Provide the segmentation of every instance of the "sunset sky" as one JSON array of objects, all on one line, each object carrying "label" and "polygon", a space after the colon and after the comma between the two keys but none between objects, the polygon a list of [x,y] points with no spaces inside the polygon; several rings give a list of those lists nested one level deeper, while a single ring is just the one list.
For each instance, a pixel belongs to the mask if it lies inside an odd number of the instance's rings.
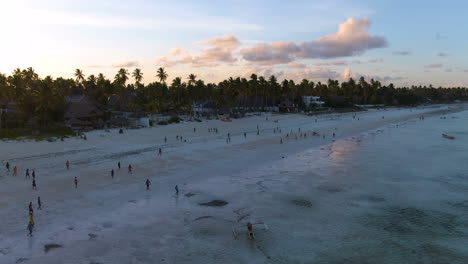
[{"label": "sunset sky", "polygon": [[92,0],[71,1],[67,0],[0,0],[0,28],[2,35],[0,43],[0,73],[11,74],[15,68],[33,67],[40,76],[72,77],[75,68],[81,68],[87,76],[101,72],[111,79],[121,66],[131,71],[136,67],[142,68],[145,83],[156,81],[155,72],[159,66],[165,67],[170,79],[179,76],[185,78],[192,73],[207,81],[218,81],[234,76],[248,77],[252,72],[267,76],[274,74],[280,79],[289,78],[297,80],[307,78],[316,81],[364,76],[399,85],[430,84],[437,86],[468,86],[468,36],[468,1],[418,1],[386,0],[325,1],[227,0],[220,1],[196,0],[159,1],[141,0],[128,1]]}]

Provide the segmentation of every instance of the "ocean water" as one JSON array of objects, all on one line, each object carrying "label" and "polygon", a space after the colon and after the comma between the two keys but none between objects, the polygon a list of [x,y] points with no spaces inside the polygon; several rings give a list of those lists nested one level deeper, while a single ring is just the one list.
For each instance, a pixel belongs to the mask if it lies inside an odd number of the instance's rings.
[{"label": "ocean water", "polygon": [[[247,263],[453,263],[468,263],[468,111],[440,116],[427,117],[423,120],[411,120],[397,124],[390,124],[380,129],[362,134],[349,139],[339,140],[330,145],[312,149],[287,157],[271,166],[248,172],[245,177],[251,179],[250,189],[256,191],[254,203],[263,205],[251,209],[254,221],[267,223],[271,230],[257,232],[257,243],[247,246],[241,241],[235,247],[244,247],[244,252],[236,257],[238,262]],[[442,132],[454,136],[455,140],[441,138]]]}]

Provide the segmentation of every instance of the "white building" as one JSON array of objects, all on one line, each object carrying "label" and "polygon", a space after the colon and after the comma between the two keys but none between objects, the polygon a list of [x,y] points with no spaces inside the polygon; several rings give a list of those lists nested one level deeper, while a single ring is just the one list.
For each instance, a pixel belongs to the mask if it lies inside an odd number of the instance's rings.
[{"label": "white building", "polygon": [[319,107],[324,105],[326,103],[323,101],[321,101],[320,97],[316,96],[303,96],[303,101],[307,108],[308,107],[315,106],[319,106]]}]

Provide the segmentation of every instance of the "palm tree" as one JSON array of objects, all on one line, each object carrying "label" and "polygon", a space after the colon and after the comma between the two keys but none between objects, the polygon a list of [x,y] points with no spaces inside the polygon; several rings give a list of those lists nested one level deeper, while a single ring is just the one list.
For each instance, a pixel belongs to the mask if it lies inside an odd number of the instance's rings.
[{"label": "palm tree", "polygon": [[167,80],[168,75],[165,71],[164,68],[160,67],[157,71],[157,73],[156,77],[158,77],[161,83],[165,83],[166,78]]},{"label": "palm tree", "polygon": [[85,75],[83,73],[81,69],[76,69],[74,75],[76,79],[76,82],[81,84],[85,79]]},{"label": "palm tree", "polygon": [[141,69],[137,68],[133,71],[132,76],[135,80],[135,83],[137,87],[138,87],[140,83],[143,78],[143,72],[142,74]]},{"label": "palm tree", "polygon": [[187,83],[190,85],[194,85],[196,82],[196,78],[198,77],[194,74],[190,74],[188,77],[189,82]]},{"label": "palm tree", "polygon": [[97,79],[96,79],[95,75],[91,75],[89,76],[88,76],[87,80],[93,84],[96,84],[97,83]]},{"label": "palm tree", "polygon": [[126,69],[122,68],[121,68],[116,75],[114,79],[115,82],[119,85],[123,87],[125,86],[126,82],[129,78],[128,75],[128,71]]}]

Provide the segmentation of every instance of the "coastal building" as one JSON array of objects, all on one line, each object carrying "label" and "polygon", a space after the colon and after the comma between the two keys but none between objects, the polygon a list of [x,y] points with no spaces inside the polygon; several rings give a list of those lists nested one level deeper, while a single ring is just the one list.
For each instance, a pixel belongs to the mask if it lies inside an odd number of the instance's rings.
[{"label": "coastal building", "polygon": [[307,108],[316,106],[317,107],[321,107],[325,105],[325,102],[321,100],[322,99],[318,96],[302,96],[303,102],[304,104]]},{"label": "coastal building", "polygon": [[294,105],[289,99],[284,99],[286,100],[281,101],[279,105],[278,104],[279,112],[295,112],[296,110],[295,106]]},{"label": "coastal building", "polygon": [[194,116],[198,116],[209,115],[213,114],[214,110],[214,103],[210,100],[205,100],[203,101],[199,101],[193,102],[192,106],[191,107],[192,113]]},{"label": "coastal building", "polygon": [[99,128],[104,126],[103,117],[104,119],[104,112],[99,109],[96,103],[92,102],[90,99],[83,95],[71,96],[73,97],[66,96],[65,99],[67,103],[66,108],[64,112],[64,121],[66,125],[74,129],[79,130],[85,130],[95,128]]},{"label": "coastal building", "polygon": [[1,99],[0,97],[0,114],[7,113],[17,113],[18,108],[17,107],[16,103],[13,102],[5,99]]}]

